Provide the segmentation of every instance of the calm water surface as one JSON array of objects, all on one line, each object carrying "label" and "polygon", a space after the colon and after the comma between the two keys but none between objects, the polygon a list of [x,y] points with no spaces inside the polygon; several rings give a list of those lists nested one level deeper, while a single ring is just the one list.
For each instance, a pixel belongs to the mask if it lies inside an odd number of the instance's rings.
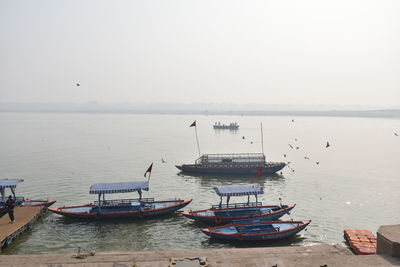
[{"label": "calm water surface", "polygon": [[[343,243],[342,232],[344,228],[360,228],[375,231],[382,224],[399,224],[400,188],[400,137],[395,137],[394,132],[400,132],[400,120],[386,119],[315,117],[294,117],[294,124],[291,117],[269,117],[174,115],[8,113],[0,113],[0,178],[22,178],[26,181],[18,185],[17,194],[30,198],[45,198],[57,200],[56,206],[83,204],[93,201],[96,196],[87,194],[92,183],[142,180],[144,171],[154,161],[149,192],[145,192],[144,197],[194,199],[186,209],[204,209],[220,200],[213,190],[214,186],[241,183],[258,183],[266,188],[262,199],[264,203],[278,204],[281,197],[284,203],[298,204],[291,214],[292,219],[312,219],[310,226],[297,237],[282,242],[246,244],[220,242],[209,238],[200,231],[202,224],[193,222],[177,213],[157,219],[98,222],[77,221],[49,213],[34,225],[33,229],[21,236],[2,253],[11,254],[42,253],[74,253],[77,246],[98,251],[161,250],[281,245],[311,245],[321,243]],[[281,174],[268,177],[238,176],[202,176],[182,175],[173,165],[183,163],[193,163],[198,156],[193,128],[187,127],[196,119],[198,123],[198,134],[202,153],[261,152],[259,123],[263,121],[265,154],[270,161],[290,161],[290,168],[285,168]],[[227,123],[237,121],[241,128],[236,132],[212,130],[212,124],[216,121]],[[119,197],[136,197],[134,193],[114,196]],[[332,145],[328,148],[324,148],[327,141]],[[300,149],[290,149],[289,144],[296,147]],[[161,164],[161,157],[168,162]]]}]

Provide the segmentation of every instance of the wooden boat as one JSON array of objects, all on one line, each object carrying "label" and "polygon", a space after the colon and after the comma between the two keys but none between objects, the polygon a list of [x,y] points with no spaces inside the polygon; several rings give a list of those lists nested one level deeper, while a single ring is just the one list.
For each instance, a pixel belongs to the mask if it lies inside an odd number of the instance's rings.
[{"label": "wooden boat", "polygon": [[[243,185],[234,185],[214,187],[215,192],[220,196],[221,200],[219,205],[213,205],[210,209],[202,210],[181,212],[181,214],[191,219],[202,221],[208,223],[216,223],[214,224],[228,223],[238,219],[255,218],[266,220],[276,220],[286,214],[296,206],[294,205],[263,205],[262,202],[258,202],[256,197],[260,194],[263,194],[263,188],[256,184],[245,184]],[[248,201],[244,203],[235,203],[229,204],[230,196],[248,196]],[[254,195],[256,198],[255,202],[250,202],[250,195]],[[227,204],[222,204],[223,197],[227,197]]]},{"label": "wooden boat", "polygon": [[233,154],[205,154],[196,160],[194,164],[188,164],[176,165],[177,168],[183,172],[194,173],[228,174],[254,174],[258,175],[271,174],[278,172],[286,166],[286,163],[282,162],[267,162],[264,153],[235,153]]},{"label": "wooden boat", "polygon": [[312,220],[304,221],[270,221],[254,219],[243,220],[235,221],[231,224],[220,226],[202,229],[202,232],[212,237],[220,239],[233,240],[245,241],[268,240],[284,239],[292,236],[303,230]]},{"label": "wooden boat", "polygon": [[6,202],[8,198],[6,195],[5,189],[8,188],[10,189],[14,200],[15,200],[17,206],[43,206],[48,207],[55,203],[57,201],[45,200],[36,200],[26,199],[23,197],[17,196],[15,195],[15,191],[17,184],[24,181],[23,179],[0,179],[0,195],[1,193],[0,202],[0,217],[7,213],[7,212],[5,208],[5,202]]},{"label": "wooden boat", "polygon": [[229,125],[222,124],[219,122],[215,122],[215,124],[213,126],[214,129],[221,130],[221,129],[224,130],[226,129],[231,130],[237,130],[239,129],[239,125],[235,122],[234,123],[230,123]]},{"label": "wooden boat", "polygon": [[[142,191],[149,191],[149,181],[138,181],[136,182],[104,183],[95,184],[91,186],[89,193],[92,194],[98,194],[98,200],[93,203],[79,206],[73,206],[54,208],[50,208],[49,210],[57,214],[69,217],[88,219],[95,219],[97,220],[111,218],[139,218],[170,213],[178,210],[189,204],[193,200],[183,200],[177,199],[171,200],[155,201],[154,198],[142,198]],[[130,192],[138,192],[140,198],[134,199],[127,199],[105,200],[105,194],[116,193],[127,193]],[[103,195],[103,199],[101,201],[101,195]]]}]

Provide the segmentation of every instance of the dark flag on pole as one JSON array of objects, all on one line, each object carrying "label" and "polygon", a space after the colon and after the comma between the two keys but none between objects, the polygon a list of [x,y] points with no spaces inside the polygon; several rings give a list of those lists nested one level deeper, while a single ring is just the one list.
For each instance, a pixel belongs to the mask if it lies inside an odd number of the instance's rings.
[{"label": "dark flag on pole", "polygon": [[150,178],[153,165],[153,163],[151,163],[151,164],[148,168],[146,172],[144,173],[144,177],[146,177],[147,173],[150,173],[149,178]]},{"label": "dark flag on pole", "polygon": [[196,127],[196,120],[189,126],[192,127]]}]

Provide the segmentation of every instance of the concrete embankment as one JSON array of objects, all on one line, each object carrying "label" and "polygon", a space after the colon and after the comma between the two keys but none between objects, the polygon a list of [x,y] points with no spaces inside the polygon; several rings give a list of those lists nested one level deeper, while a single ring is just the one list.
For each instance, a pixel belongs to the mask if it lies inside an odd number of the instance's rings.
[{"label": "concrete embankment", "polygon": [[[227,249],[184,250],[170,251],[148,251],[126,252],[97,253],[93,256],[88,256],[83,259],[74,258],[72,254],[17,255],[4,255],[0,256],[0,265],[3,266],[107,266],[126,266],[153,267],[179,266],[182,262],[179,260],[186,258],[201,258],[206,259],[206,263],[193,265],[181,265],[184,266],[207,266],[211,267],[218,266],[230,267],[257,266],[263,267],[275,266],[279,267],[298,266],[322,266],[326,267],[343,266],[359,267],[372,266],[400,266],[400,259],[385,255],[369,255],[357,256],[345,247],[337,246],[315,245],[317,246],[305,246],[254,248]],[[178,265],[170,265],[172,260],[178,260]]]}]

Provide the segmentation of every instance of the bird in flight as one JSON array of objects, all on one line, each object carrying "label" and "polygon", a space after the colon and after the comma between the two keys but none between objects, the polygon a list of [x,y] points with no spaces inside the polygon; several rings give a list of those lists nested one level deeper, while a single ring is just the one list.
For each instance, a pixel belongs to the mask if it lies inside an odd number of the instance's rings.
[{"label": "bird in flight", "polygon": [[78,83],[76,83],[76,86],[80,86],[80,84]]},{"label": "bird in flight", "polygon": [[330,147],[329,141],[328,143],[327,141],[326,148]]}]

